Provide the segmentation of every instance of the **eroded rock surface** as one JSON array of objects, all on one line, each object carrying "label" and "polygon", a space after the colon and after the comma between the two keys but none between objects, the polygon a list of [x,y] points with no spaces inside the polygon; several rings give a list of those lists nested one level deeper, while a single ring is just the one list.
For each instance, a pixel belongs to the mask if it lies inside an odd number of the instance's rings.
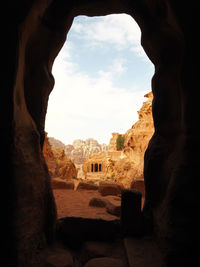
[{"label": "eroded rock surface", "polygon": [[[92,175],[100,179],[110,180],[123,183],[126,187],[130,187],[133,180],[138,181],[136,180],[144,181],[144,175],[143,171],[144,167],[144,154],[148,145],[150,139],[154,131],[153,121],[152,114],[152,101],[153,97],[152,92],[150,92],[144,96],[149,99],[144,102],[141,108],[138,112],[139,118],[138,120],[125,134],[113,133],[109,144],[109,148],[107,152],[100,153],[92,155],[86,159],[83,166],[83,170],[86,178],[92,178]],[[124,139],[124,147],[120,152],[117,148],[117,139],[121,135]],[[101,164],[101,171],[95,169],[95,164]],[[93,169],[91,167],[93,163]],[[144,192],[144,185],[143,190]]]},{"label": "eroded rock surface", "polygon": [[70,159],[66,157],[64,150],[64,149],[54,146],[50,145],[47,135],[44,142],[43,151],[43,152],[48,168],[49,172],[52,178],[58,177],[64,179],[69,179],[76,178],[77,176],[77,171],[75,165]]}]

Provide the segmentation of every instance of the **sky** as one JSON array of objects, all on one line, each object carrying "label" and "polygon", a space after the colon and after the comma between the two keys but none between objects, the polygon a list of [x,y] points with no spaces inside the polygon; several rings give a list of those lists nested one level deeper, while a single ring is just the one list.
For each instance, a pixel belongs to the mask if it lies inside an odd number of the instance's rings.
[{"label": "sky", "polygon": [[138,120],[138,116],[137,112],[141,107],[145,100],[144,95],[151,90],[151,81],[154,71],[153,65],[146,55],[140,43],[141,33],[138,26],[131,16],[124,14],[115,14],[101,17],[95,17],[79,16],[75,18],[64,45],[54,63],[52,72],[55,79],[55,86],[49,97],[48,108],[46,117],[45,128],[49,137],[53,137],[61,141],[65,144],[72,144],[75,139],[81,139],[94,138],[101,144],[103,143],[108,144],[113,132],[117,132],[123,134]]}]

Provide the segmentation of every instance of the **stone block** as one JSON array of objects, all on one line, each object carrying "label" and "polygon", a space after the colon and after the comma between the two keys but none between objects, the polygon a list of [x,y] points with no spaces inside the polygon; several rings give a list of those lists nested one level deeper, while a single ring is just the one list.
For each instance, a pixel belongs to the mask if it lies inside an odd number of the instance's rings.
[{"label": "stone block", "polygon": [[69,189],[74,190],[74,182],[72,181],[67,181],[60,178],[52,178],[51,183],[52,189]]},{"label": "stone block", "polygon": [[98,190],[99,187],[97,185],[90,183],[83,182],[79,182],[79,183],[76,190]]},{"label": "stone block", "polygon": [[78,217],[67,217],[59,220],[57,226],[57,234],[59,239],[60,239],[69,246],[73,248],[78,248],[83,244],[81,243],[87,240],[100,241],[110,241],[114,240],[119,236],[120,230],[120,224],[119,220],[106,221],[101,219],[80,218]]},{"label": "stone block", "polygon": [[108,202],[108,201],[101,198],[93,197],[89,202],[89,206],[96,207],[102,207],[100,208],[105,207],[106,207]]},{"label": "stone block", "polygon": [[100,182],[99,185],[99,192],[102,196],[113,195],[120,195],[123,188],[123,185],[119,183],[114,183],[104,182]]},{"label": "stone block", "polygon": [[142,196],[141,192],[134,190],[127,189],[123,189],[122,191],[121,210],[121,228],[122,232],[125,236],[134,235],[136,236],[141,234],[143,230],[143,219],[141,209],[141,202]]},{"label": "stone block", "polygon": [[68,250],[60,249],[56,249],[58,250],[53,251],[46,256],[45,263],[45,267],[74,267],[74,263],[73,258],[71,254]]},{"label": "stone block", "polygon": [[120,205],[116,205],[114,204],[109,201],[108,200],[106,207],[107,212],[118,217],[120,217],[121,213],[121,205],[119,204]]}]

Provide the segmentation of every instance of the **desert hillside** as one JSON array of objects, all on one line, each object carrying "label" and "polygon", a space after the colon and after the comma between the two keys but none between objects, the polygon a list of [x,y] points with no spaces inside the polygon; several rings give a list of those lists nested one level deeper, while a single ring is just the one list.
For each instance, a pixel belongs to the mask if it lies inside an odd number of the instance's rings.
[{"label": "desert hillside", "polygon": [[85,161],[87,157],[96,153],[99,153],[108,149],[108,146],[105,144],[99,144],[98,141],[92,138],[89,138],[85,140],[81,140],[81,139],[74,140],[72,144],[68,144],[66,145],[59,140],[56,139],[52,137],[49,137],[49,143],[54,147],[56,147],[64,149],[66,156],[72,160],[74,164],[80,165],[81,164]]},{"label": "desert hillside", "polygon": [[[123,183],[128,188],[134,180],[143,180],[144,154],[147,147],[149,141],[154,131],[153,121],[152,116],[152,101],[153,97],[152,92],[149,93],[144,96],[149,99],[143,103],[141,108],[138,112],[138,120],[126,133],[122,134],[117,133],[113,133],[109,144],[109,148],[107,151],[89,156],[86,160],[83,165],[83,169],[86,179],[91,179],[97,177],[100,179],[110,180]],[[118,147],[118,141],[122,141],[121,147]]]}]

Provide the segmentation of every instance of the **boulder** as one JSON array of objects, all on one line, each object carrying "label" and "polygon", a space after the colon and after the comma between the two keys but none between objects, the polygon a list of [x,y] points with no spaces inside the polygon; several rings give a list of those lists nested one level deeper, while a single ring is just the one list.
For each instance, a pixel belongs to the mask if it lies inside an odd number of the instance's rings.
[{"label": "boulder", "polygon": [[60,178],[53,178],[51,181],[52,189],[69,189],[74,190],[74,182],[72,181],[67,181]]},{"label": "boulder", "polygon": [[46,263],[45,267],[74,267],[74,263],[73,258],[71,254],[68,250],[60,249],[56,249],[58,250],[53,251],[46,256],[45,265]]},{"label": "boulder", "polygon": [[109,201],[107,201],[106,208],[107,212],[118,217],[120,217],[121,213],[121,203],[119,203],[119,205],[116,205],[112,203]]},{"label": "boulder", "polygon": [[93,197],[89,202],[89,206],[96,207],[106,207],[108,203],[108,201],[104,199],[95,197]]},{"label": "boulder", "polygon": [[90,183],[82,182],[81,181],[78,185],[76,190],[98,190],[98,186],[94,184]]},{"label": "boulder", "polygon": [[121,201],[110,199],[94,197],[90,200],[89,205],[90,206],[94,207],[98,207],[102,208],[105,207],[107,212],[115,216],[120,217],[121,211]]},{"label": "boulder", "polygon": [[99,185],[99,192],[102,196],[113,195],[120,195],[121,193],[122,188],[123,190],[123,185],[119,183],[114,183],[104,182],[100,182]]}]

